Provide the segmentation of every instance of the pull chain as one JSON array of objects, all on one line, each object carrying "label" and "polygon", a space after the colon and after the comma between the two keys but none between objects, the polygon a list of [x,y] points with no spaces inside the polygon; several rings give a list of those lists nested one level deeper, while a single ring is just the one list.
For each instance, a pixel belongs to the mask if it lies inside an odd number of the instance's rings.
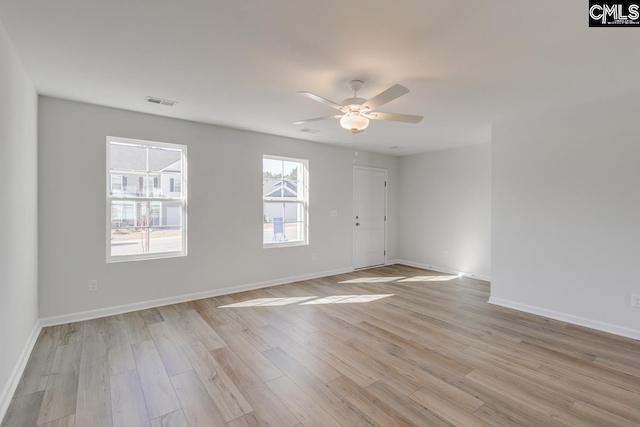
[{"label": "pull chain", "polygon": [[353,144],[354,154],[353,163],[355,166],[357,159],[358,153],[356,143],[357,145],[357,138],[358,138],[357,134],[354,133],[353,136],[354,137]]}]

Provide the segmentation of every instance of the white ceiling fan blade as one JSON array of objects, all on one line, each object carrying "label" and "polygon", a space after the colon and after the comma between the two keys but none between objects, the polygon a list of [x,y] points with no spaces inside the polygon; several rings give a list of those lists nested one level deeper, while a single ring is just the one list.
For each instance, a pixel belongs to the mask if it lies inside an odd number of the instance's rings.
[{"label": "white ceiling fan blade", "polygon": [[423,118],[423,116],[412,115],[404,114],[390,113],[376,112],[371,113],[364,113],[363,115],[368,118],[374,120],[381,120],[401,122],[410,123],[419,123]]},{"label": "white ceiling fan blade", "polygon": [[337,115],[320,117],[316,118],[309,119],[293,122],[294,125],[303,124],[305,123],[319,121],[329,119],[335,119],[340,118],[344,115],[340,114],[339,114]]},{"label": "white ceiling fan blade", "polygon": [[364,103],[361,108],[366,111],[372,111],[380,106],[385,104],[409,92],[407,88],[398,84],[397,84],[386,90]]},{"label": "white ceiling fan blade", "polygon": [[297,93],[308,98],[322,103],[331,107],[339,110],[343,112],[347,112],[348,110],[347,108],[334,102],[314,94],[306,91],[301,91]]}]

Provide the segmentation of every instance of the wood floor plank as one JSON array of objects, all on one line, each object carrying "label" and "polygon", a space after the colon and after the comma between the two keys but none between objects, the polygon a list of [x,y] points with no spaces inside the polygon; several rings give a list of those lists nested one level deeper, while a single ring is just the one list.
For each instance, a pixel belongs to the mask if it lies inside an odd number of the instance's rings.
[{"label": "wood floor plank", "polygon": [[113,322],[107,322],[106,326],[107,340],[108,344],[107,353],[107,361],[111,375],[115,375],[127,371],[131,370],[136,368],[132,350],[124,321],[115,321]]},{"label": "wood floor plank", "polygon": [[130,342],[132,345],[135,344],[150,340],[145,321],[140,312],[130,312],[122,315]]},{"label": "wood floor plank", "polygon": [[226,422],[194,371],[190,371],[171,377],[171,381],[180,401],[182,408],[191,427],[201,427],[226,426]]},{"label": "wood floor plank", "polygon": [[263,419],[272,426],[291,427],[299,423],[299,422],[283,404],[257,376],[239,359],[237,355],[227,347],[212,351],[213,356],[261,419]]},{"label": "wood floor plank", "polygon": [[200,316],[195,310],[190,309],[182,312],[181,315],[185,320],[189,328],[201,343],[210,351],[226,346],[225,342]]},{"label": "wood floor plank", "polygon": [[251,406],[210,353],[206,349],[203,344],[199,342],[185,344],[184,349],[186,355],[208,393],[226,421],[230,421],[254,411]]},{"label": "wood floor plank", "polygon": [[269,424],[262,420],[253,412],[252,413],[245,415],[227,423],[227,427],[269,427]]},{"label": "wood floor plank", "polygon": [[267,358],[276,366],[303,392],[330,415],[341,424],[352,426],[367,426],[369,427],[377,425],[366,414],[360,411],[355,407],[335,393],[324,383],[282,350],[279,348],[274,348],[264,353]]},{"label": "wood floor plank", "polygon": [[74,427],[75,425],[75,415],[70,415],[70,416],[39,425],[38,427]]},{"label": "wood floor plank", "polygon": [[184,354],[178,341],[173,334],[168,326],[167,322],[160,322],[154,324],[148,325],[148,329],[164,365],[169,376],[173,376],[192,369],[193,368]]},{"label": "wood floor plank", "polygon": [[307,349],[290,338],[279,330],[270,325],[259,329],[257,333],[266,341],[271,344],[270,348],[264,351],[277,347],[283,349],[286,353],[311,372],[323,381],[327,383],[342,376],[337,370]]},{"label": "wood floor plank", "polygon": [[82,361],[87,362],[101,359],[106,357],[109,343],[105,317],[104,318],[94,319],[83,322],[82,355]]},{"label": "wood floor plank", "polygon": [[9,406],[6,414],[2,422],[1,427],[16,427],[35,426],[38,420],[38,416],[43,402],[44,391],[40,391],[12,399]]},{"label": "wood floor plank", "polygon": [[77,398],[75,424],[78,427],[110,427],[113,425],[112,420],[110,390],[110,374],[107,361],[104,358],[81,363],[80,368],[78,384],[78,394]]},{"label": "wood floor plank", "polygon": [[364,413],[381,427],[408,427],[412,425],[390,406],[360,386],[345,377],[341,377],[328,383],[328,386],[337,394]]},{"label": "wood floor plank", "polygon": [[110,381],[110,393],[112,404],[113,427],[150,427],[150,421],[140,381],[136,370],[130,370],[111,376]]},{"label": "wood floor plank", "polygon": [[132,346],[138,373],[150,419],[153,419],[176,410],[180,408],[180,404],[158,353],[152,341],[143,341]]},{"label": "wood floor plank", "polygon": [[244,363],[265,383],[282,375],[282,373],[254,347],[241,336],[233,332],[228,326],[224,326],[217,329],[225,343],[237,354],[241,354]]},{"label": "wood floor plank", "polygon": [[161,416],[152,420],[150,425],[153,427],[190,427],[182,408],[173,412]]},{"label": "wood floor plank", "polygon": [[270,390],[283,401],[288,408],[296,417],[301,422],[307,427],[341,427],[341,425],[301,390],[286,376],[283,376],[266,383]]},{"label": "wood floor plank", "polygon": [[44,394],[43,400],[38,419],[38,424],[41,424],[71,415],[75,413],[78,387],[78,381],[80,366],[80,361],[82,344],[71,344],[63,346],[59,346],[56,351],[51,371]]},{"label": "wood floor plank", "polygon": [[59,330],[58,339],[58,346],[81,343],[83,339],[83,323],[79,322],[75,322],[56,326],[53,327]]},{"label": "wood floor plank", "polygon": [[44,390],[51,370],[58,340],[59,330],[53,327],[48,327],[41,330],[38,338],[30,356],[22,377],[14,394],[14,398]]}]

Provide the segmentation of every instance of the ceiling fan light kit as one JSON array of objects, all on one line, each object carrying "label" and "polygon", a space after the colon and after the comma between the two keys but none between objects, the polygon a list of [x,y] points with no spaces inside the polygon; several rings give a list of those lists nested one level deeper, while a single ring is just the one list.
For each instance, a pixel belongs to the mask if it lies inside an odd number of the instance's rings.
[{"label": "ceiling fan light kit", "polygon": [[370,119],[377,120],[395,121],[407,123],[418,123],[424,117],[404,114],[390,113],[374,112],[375,109],[409,92],[407,88],[397,84],[379,94],[369,100],[357,97],[357,91],[362,87],[363,82],[359,80],[352,80],[349,84],[349,88],[353,91],[354,97],[343,100],[342,105],[321,97],[312,93],[303,91],[297,93],[301,95],[339,110],[342,114],[298,121],[292,124],[303,124],[309,122],[322,120],[339,118],[341,127],[354,133],[358,133],[363,131],[368,127]]}]

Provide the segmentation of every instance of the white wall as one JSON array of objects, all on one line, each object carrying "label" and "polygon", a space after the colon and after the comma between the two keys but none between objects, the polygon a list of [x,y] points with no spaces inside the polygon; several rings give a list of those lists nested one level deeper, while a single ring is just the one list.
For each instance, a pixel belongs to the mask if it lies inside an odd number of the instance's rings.
[{"label": "white wall", "polygon": [[38,319],[37,228],[37,95],[4,29],[0,23],[0,156],[2,163],[0,170],[0,182],[2,186],[2,206],[0,210],[0,223],[2,227],[0,242],[0,392],[0,421],[4,413],[5,395],[8,399],[11,377]]},{"label": "white wall", "polygon": [[640,293],[638,270],[640,263],[640,142],[638,131],[638,95],[564,110],[551,111],[543,115],[498,124],[493,127],[492,158],[493,171],[492,184],[492,301],[566,320],[640,338],[640,309],[630,307],[630,293]]},{"label": "white wall", "polygon": [[443,271],[462,272],[488,280],[491,273],[491,144],[482,144],[473,146],[402,157],[399,164],[400,174],[400,216],[399,227],[400,259],[422,266],[432,266]]},{"label": "white wall", "polygon": [[[352,267],[353,151],[333,146],[213,126],[50,98],[40,97],[40,138],[39,152],[40,168],[40,315],[44,318],[131,303]],[[105,161],[106,135],[184,144],[188,145],[188,257],[105,264]],[[262,249],[262,154],[267,154],[309,159],[310,183],[310,242],[309,246],[272,249]],[[387,168],[389,172],[388,259],[395,259],[397,254],[397,157],[359,152],[358,164]],[[99,279],[99,292],[87,292],[89,279]],[[329,217],[330,210],[338,210],[338,217]],[[312,253],[317,253],[317,261],[312,261]]]}]

